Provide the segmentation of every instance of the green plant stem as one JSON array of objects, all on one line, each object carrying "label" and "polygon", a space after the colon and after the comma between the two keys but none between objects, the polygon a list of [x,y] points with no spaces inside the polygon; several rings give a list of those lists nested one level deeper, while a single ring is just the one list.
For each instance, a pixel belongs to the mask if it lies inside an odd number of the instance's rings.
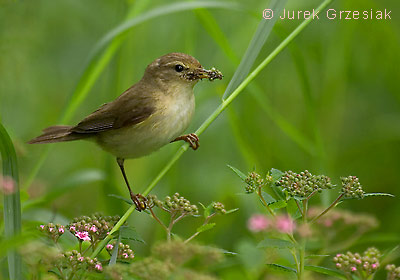
[{"label": "green plant stem", "polygon": [[[202,134],[215,120],[236,98],[257,75],[287,46],[290,42],[294,40],[307,25],[314,19],[311,17],[305,20],[290,33],[289,36],[284,39],[248,76],[243,81],[227,98],[223,100],[216,110],[209,116],[197,130],[195,133],[198,135]],[[145,190],[142,194],[146,196],[151,192],[156,185],[188,148],[189,144],[185,142],[178,150],[172,158]],[[111,239],[111,235],[115,232],[119,230],[119,228],[127,219],[135,209],[135,206],[131,206],[111,231],[109,235],[101,242],[92,255],[92,257],[96,257],[97,255],[107,243]],[[315,10],[321,11],[330,4],[333,0],[326,0]],[[294,239],[292,235],[292,239]]]},{"label": "green plant stem", "polygon": [[340,194],[334,202],[332,202],[330,206],[326,208],[323,212],[318,215],[318,216],[311,220],[310,224],[314,223],[316,221],[321,217],[324,215],[330,210],[335,207],[340,200],[344,195],[343,193],[341,194]]},{"label": "green plant stem", "polygon": [[275,218],[275,214],[269,206],[268,204],[263,197],[261,192],[261,188],[259,188],[257,192],[257,193],[260,198],[260,199],[264,205],[267,209],[270,214]]},{"label": "green plant stem", "polygon": [[[299,267],[297,277],[298,275],[298,279],[303,279],[304,275],[305,256],[306,242],[306,237],[303,237],[301,241],[301,245],[299,251]],[[308,223],[307,222],[307,216],[308,200],[306,199],[302,201],[303,203],[302,222],[304,224]]]},{"label": "green plant stem", "polygon": [[155,214],[152,208],[149,209],[149,210],[153,218],[167,231],[168,231],[168,229],[165,225]]},{"label": "green plant stem", "polygon": [[[196,231],[194,234],[184,241],[185,244],[189,242],[199,235],[202,232]],[[215,216],[215,213],[214,213],[210,215],[205,219],[205,220],[202,225],[203,226],[207,224],[208,224],[208,223],[213,216]]]},{"label": "green plant stem", "polygon": [[135,205],[132,205],[125,213],[120,219],[110,232],[106,237],[106,238],[101,241],[98,245],[93,253],[92,252],[91,258],[95,258],[101,251],[105,246],[111,239],[113,234],[118,231],[120,227],[124,224],[130,215],[135,211],[136,207]]}]

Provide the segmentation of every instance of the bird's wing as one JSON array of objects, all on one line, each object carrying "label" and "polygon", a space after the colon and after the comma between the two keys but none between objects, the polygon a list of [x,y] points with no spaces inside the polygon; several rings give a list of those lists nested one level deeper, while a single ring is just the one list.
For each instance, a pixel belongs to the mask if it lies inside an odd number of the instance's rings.
[{"label": "bird's wing", "polygon": [[109,103],[107,103],[102,106],[80,122],[79,124],[72,128],[72,131],[78,133],[97,133],[129,126],[137,124],[144,121],[154,112],[154,108],[150,105],[151,103],[148,97],[136,95],[133,99],[132,93],[127,92],[114,101]]}]

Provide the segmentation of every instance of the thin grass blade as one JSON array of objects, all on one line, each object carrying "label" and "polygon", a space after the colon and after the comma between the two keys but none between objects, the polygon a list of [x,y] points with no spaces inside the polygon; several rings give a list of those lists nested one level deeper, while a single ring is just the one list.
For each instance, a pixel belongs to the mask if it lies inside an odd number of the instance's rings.
[{"label": "thin grass blade", "polygon": [[[222,99],[225,100],[232,92],[235,89],[242,83],[249,73],[254,63],[271,32],[273,27],[277,21],[278,17],[276,16],[269,20],[263,19],[261,20],[255,33],[239,65],[226,89]],[[287,0],[272,0],[270,3],[269,8],[279,15],[283,9],[286,4]]]},{"label": "thin grass blade", "polygon": [[[12,142],[5,128],[0,123],[0,151],[2,162],[3,170],[0,182],[3,181],[2,188],[4,195],[4,222],[5,238],[8,239],[15,237],[21,233],[21,215],[20,196],[18,183],[19,183],[17,160],[15,150]],[[9,279],[21,279],[21,261],[20,257],[15,250],[9,250],[7,255],[9,274]],[[6,189],[6,180],[8,186]]]}]

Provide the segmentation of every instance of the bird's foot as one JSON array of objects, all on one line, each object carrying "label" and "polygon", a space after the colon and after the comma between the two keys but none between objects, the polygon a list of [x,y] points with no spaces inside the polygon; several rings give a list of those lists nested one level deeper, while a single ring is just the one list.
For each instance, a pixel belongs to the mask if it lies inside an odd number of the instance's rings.
[{"label": "bird's foot", "polygon": [[199,137],[194,133],[189,133],[191,134],[183,135],[178,137],[172,141],[171,142],[179,141],[182,140],[188,143],[193,150],[197,150],[199,147],[200,146],[199,141]]},{"label": "bird's foot", "polygon": [[147,203],[146,205],[147,199],[143,195],[139,194],[131,194],[131,198],[136,207],[136,210],[140,212],[146,209],[147,207]]}]

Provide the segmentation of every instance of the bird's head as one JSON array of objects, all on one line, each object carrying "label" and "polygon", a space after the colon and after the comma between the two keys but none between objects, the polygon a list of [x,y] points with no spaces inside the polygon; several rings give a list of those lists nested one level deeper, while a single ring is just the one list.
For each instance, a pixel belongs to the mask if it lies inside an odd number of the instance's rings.
[{"label": "bird's head", "polygon": [[181,53],[169,53],[155,60],[146,68],[145,77],[147,79],[154,79],[169,83],[180,83],[193,86],[200,80],[204,78],[209,80],[222,79],[223,76],[221,72],[215,69],[208,70],[204,69],[197,59],[187,54]]}]

